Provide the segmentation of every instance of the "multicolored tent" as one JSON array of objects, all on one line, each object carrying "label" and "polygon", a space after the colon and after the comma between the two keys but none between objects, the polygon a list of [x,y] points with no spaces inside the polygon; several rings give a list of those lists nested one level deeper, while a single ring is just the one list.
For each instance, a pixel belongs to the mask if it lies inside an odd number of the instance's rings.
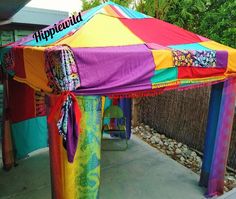
[{"label": "multicolored tent", "polygon": [[[235,79],[236,71],[236,50],[205,38],[176,26],[121,6],[110,1],[81,14],[83,21],[67,27],[66,22],[69,18],[43,30],[43,32],[64,24],[64,29],[56,33],[51,37],[37,42],[33,34],[16,42],[2,48],[0,57],[2,67],[17,81],[28,85],[38,91],[47,93],[50,97],[50,113],[48,118],[49,128],[51,164],[52,168],[53,195],[55,199],[68,198],[97,198],[99,183],[100,137],[101,118],[104,102],[100,96],[109,96],[114,98],[131,97],[139,97],[159,94],[167,90],[176,89],[182,90],[203,86],[213,85],[209,116],[205,153],[201,183],[208,186],[208,195],[222,194],[222,183],[228,151],[234,107],[236,83]],[[219,153],[221,153],[221,167],[217,164]],[[226,140],[222,146],[222,139]],[[226,130],[223,125],[228,125]],[[228,112],[224,113],[227,107]]]}]

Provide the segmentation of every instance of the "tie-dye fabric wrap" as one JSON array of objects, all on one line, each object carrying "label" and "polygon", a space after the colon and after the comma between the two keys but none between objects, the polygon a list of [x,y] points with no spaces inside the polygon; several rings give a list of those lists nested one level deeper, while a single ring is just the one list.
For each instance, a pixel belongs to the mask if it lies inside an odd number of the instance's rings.
[{"label": "tie-dye fabric wrap", "polygon": [[[45,53],[46,61],[45,66],[45,70],[49,81],[48,84],[52,89],[54,94],[61,94],[61,100],[60,106],[55,106],[55,109],[60,108],[61,113],[57,125],[60,134],[63,138],[63,143],[65,147],[68,151],[68,158],[69,162],[73,162],[78,140],[78,132],[74,132],[78,130],[78,122],[72,122],[75,121],[76,114],[73,113],[74,106],[73,104],[75,99],[74,95],[68,94],[68,91],[72,91],[80,86],[80,81],[77,68],[74,57],[73,53],[68,46],[60,46],[58,47],[53,47],[46,50]],[[65,99],[62,95],[63,91],[67,93]],[[54,110],[54,112],[58,110]]]},{"label": "tie-dye fabric wrap", "polygon": [[77,162],[80,161],[80,171],[77,176],[77,181],[79,185],[77,192],[77,199],[90,199],[94,198],[94,199],[99,197],[99,188],[100,180],[99,182],[100,176],[100,159],[101,153],[100,149],[101,145],[101,128],[102,102],[101,97],[93,96],[85,96],[83,97],[77,97],[78,103],[81,108],[81,112],[82,114],[80,126],[81,126],[81,140],[79,144],[78,151],[78,157]]},{"label": "tie-dye fabric wrap", "polygon": [[53,90],[53,93],[59,93],[63,91],[72,91],[79,87],[80,85],[80,81],[78,73],[78,70],[75,61],[73,53],[68,46],[56,46],[58,47],[53,47],[48,49],[45,51],[46,63],[45,62],[46,67],[45,70],[49,81],[48,84]]}]

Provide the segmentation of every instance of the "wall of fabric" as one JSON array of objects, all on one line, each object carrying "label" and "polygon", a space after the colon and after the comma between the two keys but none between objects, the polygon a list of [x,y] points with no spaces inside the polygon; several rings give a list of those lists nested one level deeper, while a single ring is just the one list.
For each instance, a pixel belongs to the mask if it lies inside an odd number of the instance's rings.
[{"label": "wall of fabric", "polygon": [[32,88],[25,84],[20,83],[10,78],[8,80],[8,91],[9,95],[8,100],[8,109],[7,114],[11,123],[11,129],[12,141],[16,160],[26,157],[29,153],[41,148],[48,147],[48,134],[46,112],[45,99],[45,95],[41,92],[33,90]]},{"label": "wall of fabric", "polygon": [[21,159],[27,156],[29,153],[34,151],[38,149],[48,147],[48,137],[47,120],[46,116],[42,116],[44,117],[38,117],[22,121],[23,122],[13,123],[11,126],[13,142],[15,151],[15,155],[16,159]]}]

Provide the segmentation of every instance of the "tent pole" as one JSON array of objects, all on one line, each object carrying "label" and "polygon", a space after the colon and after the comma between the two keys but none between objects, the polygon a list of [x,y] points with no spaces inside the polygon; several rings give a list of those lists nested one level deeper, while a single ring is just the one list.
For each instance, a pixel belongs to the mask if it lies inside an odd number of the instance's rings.
[{"label": "tent pole", "polygon": [[210,170],[212,162],[213,153],[215,144],[216,136],[216,132],[218,121],[220,109],[221,100],[224,83],[218,83],[220,84],[213,85],[211,88],[211,92],[209,104],[208,119],[207,125],[206,132],[204,147],[203,163],[202,166],[200,180],[199,185],[202,186],[207,187],[209,178]]},{"label": "tent pole", "polygon": [[[62,163],[61,158],[60,141],[60,137],[58,134],[57,130],[54,129],[58,127],[56,127],[55,124],[51,124],[47,122],[48,131],[49,151],[50,166],[51,182],[51,199],[63,199],[63,187],[61,173]],[[46,100],[45,98],[46,106],[47,116],[49,116],[50,111],[53,106],[55,106],[56,101],[56,97],[53,95],[50,96],[46,95]]]},{"label": "tent pole", "polygon": [[[49,128],[49,150],[50,156],[51,178],[52,199],[75,199],[98,198],[100,182],[100,170],[101,148],[101,125],[102,107],[101,98],[98,96],[79,96],[77,99],[81,112],[80,131],[79,141],[76,154],[73,163],[69,163],[66,150],[63,145],[61,136],[59,134],[56,120],[60,111],[55,116],[55,121],[48,124]],[[50,96],[50,101],[48,108],[53,107],[57,101],[57,96]]]},{"label": "tent pole", "polygon": [[126,138],[130,139],[131,135],[131,126],[132,112],[131,103],[132,105],[131,99],[127,98],[123,98],[122,100],[121,98],[119,104],[122,109],[126,119],[126,127],[127,135],[128,137]]},{"label": "tent pole", "polygon": [[[223,83],[223,87],[218,86],[218,91],[214,90],[211,92],[221,92],[221,100],[219,100],[219,96],[213,95],[211,97],[210,109],[211,113],[209,114],[208,121],[213,124],[208,124],[208,130],[206,138],[206,142],[205,146],[210,144],[211,140],[208,139],[213,138],[213,146],[207,146],[205,149],[206,154],[204,160],[200,183],[200,185],[202,181],[203,185],[208,185],[207,196],[211,197],[217,195],[223,194],[224,190],[224,177],[226,169],[232,129],[235,108],[236,90],[236,78],[232,78]],[[215,113],[218,111],[218,115],[215,115],[215,120],[209,119],[213,114],[213,107],[214,103],[218,107]],[[207,170],[204,171],[204,165],[206,166]],[[216,133],[213,136],[213,131]],[[210,129],[209,127],[210,125],[212,125]],[[205,180],[203,179],[205,175]]]},{"label": "tent pole", "polygon": [[2,130],[2,152],[3,168],[6,170],[10,170],[14,165],[15,161],[14,150],[12,141],[11,128],[11,124],[9,118],[9,107],[8,82],[8,76],[6,73],[3,77],[3,111]]}]

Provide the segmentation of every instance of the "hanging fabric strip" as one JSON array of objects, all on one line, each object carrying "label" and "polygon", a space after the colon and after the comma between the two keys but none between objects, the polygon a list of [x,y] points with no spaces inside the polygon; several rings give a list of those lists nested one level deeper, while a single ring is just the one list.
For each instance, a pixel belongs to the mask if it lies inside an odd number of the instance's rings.
[{"label": "hanging fabric strip", "polygon": [[69,162],[73,162],[78,142],[79,136],[79,123],[81,116],[80,108],[79,107],[75,96],[72,92],[66,91],[59,96],[58,100],[55,105],[52,109],[50,113],[48,118],[48,122],[54,122],[55,116],[58,111],[60,111],[59,119],[57,122],[57,126],[60,134],[62,135],[63,139],[63,144],[65,148],[67,151],[68,160]]}]

